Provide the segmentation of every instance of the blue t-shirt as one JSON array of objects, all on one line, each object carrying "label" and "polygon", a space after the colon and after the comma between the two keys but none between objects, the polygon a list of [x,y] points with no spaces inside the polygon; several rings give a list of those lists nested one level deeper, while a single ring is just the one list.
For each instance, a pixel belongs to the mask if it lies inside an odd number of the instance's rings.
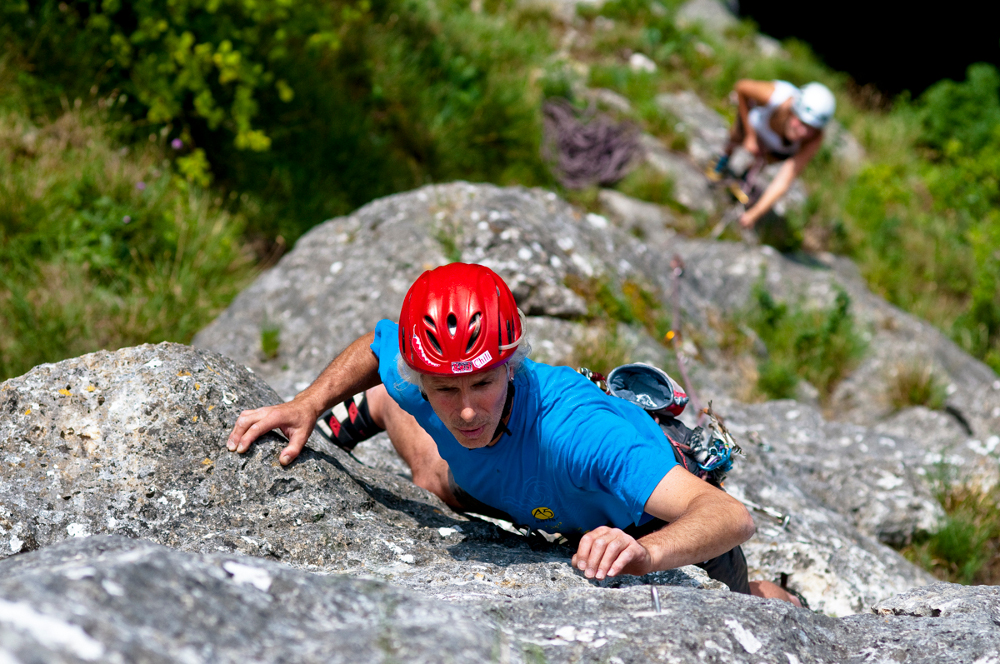
[{"label": "blue t-shirt", "polygon": [[555,367],[526,360],[515,378],[515,395],[507,428],[512,432],[490,447],[468,449],[461,446],[413,384],[404,381],[398,373],[398,326],[389,319],[378,322],[371,350],[379,357],[379,374],[390,396],[431,435],[461,488],[480,501],[510,514],[518,523],[552,532],[585,532],[605,524],[622,528],[651,520],[643,507],[655,488],[676,463],[673,453],[657,423],[635,404],[605,394],[570,367]]}]

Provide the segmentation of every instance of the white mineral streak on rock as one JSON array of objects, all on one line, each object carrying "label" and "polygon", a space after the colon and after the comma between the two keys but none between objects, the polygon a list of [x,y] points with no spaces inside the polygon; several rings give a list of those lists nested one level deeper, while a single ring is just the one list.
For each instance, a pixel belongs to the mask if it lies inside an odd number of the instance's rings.
[{"label": "white mineral streak on rock", "polygon": [[65,652],[86,661],[94,661],[105,655],[105,648],[100,642],[92,638],[80,627],[40,613],[29,605],[21,603],[12,603],[0,599],[0,621],[28,634],[44,646]]},{"label": "white mineral streak on rock", "polygon": [[596,228],[603,229],[608,228],[608,222],[607,218],[601,215],[594,213],[589,213],[586,215],[586,219],[590,225]]},{"label": "white mineral streak on rock", "polygon": [[71,537],[86,537],[90,535],[89,527],[88,524],[80,523],[72,523],[67,526],[67,534]]},{"label": "white mineral streak on rock", "polygon": [[736,639],[740,644],[748,653],[753,654],[762,648],[762,644],[750,631],[746,629],[735,619],[726,619],[725,623],[733,633]]},{"label": "white mineral streak on rock", "polygon": [[241,585],[246,584],[250,585],[264,592],[269,591],[272,581],[272,577],[264,570],[232,561],[228,561],[222,564],[223,569],[231,575],[234,582]]},{"label": "white mineral streak on rock", "polygon": [[121,597],[125,595],[125,589],[118,583],[110,579],[104,579],[100,582],[102,587],[110,596]]},{"label": "white mineral streak on rock", "polygon": [[72,567],[63,571],[63,575],[70,580],[77,581],[95,576],[96,570],[90,566],[84,566],[82,567]]},{"label": "white mineral streak on rock", "polygon": [[568,642],[578,641],[577,642],[589,643],[593,642],[596,634],[596,630],[589,628],[578,628],[571,625],[567,625],[556,630],[554,635],[558,638]]},{"label": "white mineral streak on rock", "polygon": [[16,553],[20,552],[23,545],[24,541],[20,539],[15,535],[11,537],[9,544],[10,550],[12,553]]},{"label": "white mineral streak on rock", "polygon": [[455,528],[447,527],[439,527],[438,531],[441,537],[446,538],[453,535],[457,532]]},{"label": "white mineral streak on rock", "polygon": [[573,253],[571,256],[571,261],[588,277],[594,276],[594,270],[590,263],[578,253]]},{"label": "white mineral streak on rock", "polygon": [[878,487],[887,490],[891,490],[899,487],[905,484],[905,480],[895,475],[883,471],[882,476],[876,483]]}]

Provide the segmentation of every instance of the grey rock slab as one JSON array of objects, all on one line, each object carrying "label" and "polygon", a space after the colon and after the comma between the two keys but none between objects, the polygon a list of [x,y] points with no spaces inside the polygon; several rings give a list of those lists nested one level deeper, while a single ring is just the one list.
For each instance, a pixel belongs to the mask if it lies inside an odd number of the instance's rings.
[{"label": "grey rock slab", "polygon": [[[783,573],[788,576],[788,586],[804,594],[811,608],[830,615],[841,616],[862,612],[876,602],[919,585],[931,583],[934,579],[876,540],[874,536],[863,531],[866,524],[857,512],[866,509],[892,524],[890,507],[884,514],[866,489],[844,506],[834,503],[878,473],[870,472],[857,479],[839,474],[826,463],[831,455],[822,453],[823,443],[830,444],[820,415],[790,401],[747,406],[723,401],[714,405],[717,411],[726,414],[728,426],[746,454],[736,461],[726,483],[727,492],[748,504],[757,526],[757,534],[744,545],[751,577],[779,581]],[[905,482],[883,491],[903,505],[899,519],[912,516],[905,508],[914,504],[933,515],[934,503],[923,504],[926,488]],[[787,526],[754,505],[790,517]],[[849,463],[842,463],[844,473],[855,473],[859,468]],[[818,450],[818,459],[809,458],[811,450]]]},{"label": "grey rock slab", "polygon": [[[645,246],[602,215],[582,213],[548,191],[456,183],[430,186],[375,201],[350,215],[322,223],[300,239],[292,252],[240,294],[223,314],[196,336],[192,344],[237,358],[267,380],[285,400],[305,388],[337,353],[384,318],[396,319],[406,289],[423,271],[457,258],[490,266],[509,284],[520,307],[530,318],[545,317],[579,321],[586,317],[588,302],[566,284],[620,283],[627,278],[646,284],[655,292],[662,288],[664,256],[651,254]],[[259,353],[261,328],[270,320],[281,326],[278,358],[266,361]]]},{"label": "grey rock slab", "polygon": [[[290,396],[310,382],[332,358],[334,350],[354,340],[343,319],[351,315],[364,318],[359,328],[371,329],[379,316],[395,317],[395,308],[357,311],[340,282],[323,285],[330,277],[327,265],[340,263],[339,274],[354,281],[369,279],[379,291],[403,293],[376,281],[388,273],[401,281],[415,278],[425,266],[417,255],[401,266],[398,257],[445,230],[463,258],[493,266],[512,285],[522,307],[546,301],[543,286],[558,294],[554,301],[571,301],[567,279],[633,279],[646,284],[672,316],[674,283],[669,276],[669,261],[676,252],[686,262],[686,272],[678,283],[686,362],[702,400],[746,398],[747,382],[738,365],[714,353],[716,327],[712,320],[737,315],[748,305],[752,287],[760,278],[777,299],[803,301],[806,306],[830,306],[840,286],[849,291],[862,326],[875,328],[888,305],[868,293],[859,277],[834,261],[830,264],[788,258],[767,247],[652,235],[641,241],[616,227],[616,219],[578,212],[546,191],[457,183],[426,188],[374,202],[348,217],[331,220],[313,230],[280,263],[243,293],[223,315],[196,337],[196,343],[231,354],[276,385],[283,396]],[[929,527],[937,515],[916,459],[940,453],[939,442],[911,435],[889,436],[899,446],[884,463],[867,463],[859,446],[846,458],[840,450],[840,435],[826,434],[822,417],[809,417],[817,442],[806,451],[788,454],[784,474],[818,486],[812,497],[871,536],[898,543]],[[558,304],[538,304],[537,314],[527,317],[535,358],[558,365],[576,362],[576,350],[599,344],[606,331],[560,315]],[[256,353],[257,326],[269,310],[288,310],[292,327],[302,331],[275,362],[262,362]],[[641,330],[619,325],[618,341],[636,359],[675,370],[677,357]],[[406,477],[406,470],[383,437],[359,447],[357,455],[369,465]],[[883,450],[880,435],[858,430],[873,456]],[[870,384],[858,386],[866,400],[875,401]],[[875,336],[875,341],[893,349],[894,338]],[[907,455],[904,473],[894,455],[905,450]],[[442,259],[440,243],[430,245],[435,262]],[[844,596],[865,597],[854,585]],[[842,477],[823,464],[845,468]],[[890,491],[879,485],[904,480]],[[853,412],[847,407],[838,414],[848,420]],[[756,423],[749,409],[745,426]],[[845,600],[838,611],[858,603]],[[781,436],[780,422],[769,429]],[[317,305],[307,307],[306,293]],[[861,420],[870,427],[879,419]],[[981,457],[966,446],[967,455]],[[831,435],[834,445],[824,445]]]},{"label": "grey rock slab", "polygon": [[[301,458],[286,468],[276,462],[284,441],[267,433],[244,456],[228,452],[223,445],[240,411],[281,401],[265,383],[247,369],[215,353],[166,343],[93,354],[40,367],[0,385],[0,407],[6,415],[0,422],[0,556],[8,556],[88,534],[114,534],[146,539],[183,550],[208,552],[224,550],[332,571],[356,570],[376,574],[381,567],[454,559],[452,548],[509,561],[518,549],[526,562],[568,559],[566,550],[535,551],[491,524],[473,522],[449,510],[435,497],[396,474],[361,465],[314,434]],[[460,535],[442,538],[439,529],[463,524]]]},{"label": "grey rock slab", "polygon": [[871,608],[875,614],[885,616],[889,615],[923,617],[975,616],[986,622],[991,622],[1000,627],[1000,588],[993,586],[968,586],[939,582],[905,592],[878,603]]},{"label": "grey rock slab", "polygon": [[699,24],[711,32],[721,35],[727,30],[734,27],[738,24],[738,20],[724,3],[717,0],[690,0],[679,7],[675,15],[678,23],[683,26]]},{"label": "grey rock slab", "polygon": [[457,514],[407,478],[385,436],[365,442],[369,467],[314,435],[298,460],[284,468],[276,460],[284,442],[274,434],[265,434],[244,456],[230,453],[223,445],[240,410],[279,402],[278,396],[248,369],[212,352],[166,343],[97,353],[40,367],[0,385],[0,408],[6,415],[0,422],[0,559],[90,534],[112,534],[151,540],[177,549],[198,552],[224,551],[277,560],[304,568],[389,578],[404,577],[411,567],[449,566],[458,585],[468,561],[487,561],[528,586],[540,580],[551,587],[549,567],[563,568],[555,587],[587,586],[591,583],[569,568],[571,547],[507,532],[491,523]]},{"label": "grey rock slab", "polygon": [[7,662],[281,662],[428,662],[523,661],[504,633],[479,610],[427,600],[383,583],[337,575],[312,574],[270,561],[227,554],[189,554],[146,542],[119,537],[94,537],[72,540],[0,562],[0,660]]},{"label": "grey rock slab", "polygon": [[711,187],[709,182],[701,170],[685,156],[672,152],[664,147],[660,141],[651,135],[642,134],[639,141],[645,152],[646,164],[670,178],[673,183],[673,196],[676,201],[691,210],[713,214],[720,205],[719,194]]},{"label": "grey rock slab", "polygon": [[[540,587],[531,592],[501,594],[490,590],[491,577],[505,571],[488,566],[472,567],[452,589],[417,592],[374,580],[310,572],[274,562],[227,553],[190,553],[114,535],[71,539],[43,549],[0,561],[0,660],[7,662],[243,662],[247,661],[364,662],[739,662],[988,662],[1000,643],[996,591],[939,584],[915,590],[877,605],[872,613],[837,620],[783,603],[724,592],[706,592],[684,583],[657,587],[659,610],[654,607],[651,585]],[[454,572],[431,567],[411,585],[435,585],[435,576]]]},{"label": "grey rock slab", "polygon": [[657,106],[677,118],[680,124],[676,129],[688,138],[688,151],[695,163],[703,167],[712,162],[724,149],[729,137],[729,123],[717,112],[705,104],[693,91],[687,90],[681,92],[660,94],[654,99]]},{"label": "grey rock slab", "polygon": [[733,431],[753,449],[759,449],[778,468],[795,468],[795,479],[806,493],[836,511],[866,535],[897,547],[908,545],[914,536],[936,531],[944,515],[927,482],[920,457],[921,447],[912,439],[889,436],[861,426],[825,421],[819,411],[804,404],[787,400],[755,405],[727,404],[725,411]]},{"label": "grey rock slab", "polygon": [[655,238],[657,243],[668,243],[676,233],[672,228],[676,223],[674,216],[662,206],[633,198],[612,189],[601,189],[598,195],[603,211],[621,228],[638,238],[643,240]]}]

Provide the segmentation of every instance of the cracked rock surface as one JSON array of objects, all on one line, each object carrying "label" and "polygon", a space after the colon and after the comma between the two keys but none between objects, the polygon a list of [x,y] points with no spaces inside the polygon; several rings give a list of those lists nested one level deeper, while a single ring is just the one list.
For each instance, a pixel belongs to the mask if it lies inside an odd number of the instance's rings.
[{"label": "cracked rock surface", "polygon": [[466,591],[442,600],[379,581],[338,574],[321,575],[271,561],[223,552],[194,554],[116,535],[70,539],[38,551],[0,561],[0,656],[6,662],[300,662],[713,662],[903,662],[917,664],[993,661],[1000,638],[995,616],[1000,605],[997,594],[939,583],[871,613],[838,619],[795,608],[782,602],[676,586],[658,587],[659,611],[651,604],[649,587],[562,589],[530,597],[499,597]]},{"label": "cracked rock surface", "polygon": [[[932,329],[870,295],[848,261],[795,261],[764,248],[681,238],[668,230],[633,237],[628,220],[580,212],[546,191],[454,183],[392,196],[315,228],[196,339],[196,348],[169,343],[96,353],[37,368],[0,385],[0,661],[281,661],[822,662],[988,662],[1000,648],[998,597],[989,590],[939,584],[884,545],[932,528],[941,514],[927,488],[926,473],[945,462],[965,476],[994,474],[1000,387],[997,377]],[[601,583],[589,582],[569,567],[570,548],[452,511],[412,482],[384,434],[359,445],[354,458],[312,436],[302,456],[287,468],[276,463],[283,440],[269,433],[241,457],[224,450],[224,441],[240,411],[279,402],[312,380],[338,351],[386,317],[394,318],[407,285],[423,270],[456,258],[488,264],[511,284],[527,318],[536,358],[553,363],[570,362],[582,348],[602,343],[609,331],[586,323],[595,285],[636,284],[663,303],[671,303],[670,259],[676,252],[687,264],[677,295],[685,326],[705,333],[683,349],[702,400],[712,399],[746,452],[727,482],[727,491],[755,508],[757,535],[745,545],[752,578],[776,580],[784,575],[818,613],[730,593],[695,567]],[[713,346],[712,317],[738,314],[758,274],[778,299],[826,303],[843,287],[871,337],[869,354],[834,399],[836,420],[826,419],[812,400],[740,403],[739,376]],[[947,402],[963,416],[917,408],[893,414],[879,406],[878,381],[895,352],[930,358],[954,386]],[[674,356],[639,325],[618,324],[616,336],[635,358],[670,367]],[[262,325],[280,325],[279,357],[267,360],[258,350]],[[662,612],[654,612],[650,587],[657,586]],[[646,208],[641,224],[658,223]],[[785,527],[772,514],[791,516]]]}]

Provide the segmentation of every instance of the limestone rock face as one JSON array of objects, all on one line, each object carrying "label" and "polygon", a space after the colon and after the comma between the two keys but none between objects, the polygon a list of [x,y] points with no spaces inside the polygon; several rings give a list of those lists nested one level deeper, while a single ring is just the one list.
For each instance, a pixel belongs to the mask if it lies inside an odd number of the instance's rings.
[{"label": "limestone rock face", "polygon": [[[228,452],[223,445],[240,411],[281,401],[259,377],[223,356],[181,345],[166,343],[92,354],[37,368],[0,386],[0,520],[0,556],[6,557],[92,534],[111,534],[150,540],[181,550],[204,552],[228,551],[330,572],[348,571],[417,584],[426,589],[464,586],[477,579],[490,588],[541,592],[590,583],[567,566],[573,550],[536,538],[528,539],[450,511],[442,502],[401,476],[363,465],[314,434],[302,456],[286,468],[276,462],[283,443],[275,433],[264,435],[244,456]],[[721,587],[696,568],[655,575],[658,582],[684,583],[698,587]]]},{"label": "limestone rock face", "polygon": [[[320,286],[327,278],[327,261],[348,265],[355,255],[362,258],[343,273],[346,284],[362,278],[371,280],[363,290],[391,291],[384,279],[414,280],[423,266],[398,267],[396,256],[406,256],[410,246],[435,237],[441,227],[451,229],[454,255],[493,266],[513,287],[522,308],[536,296],[529,283],[542,283],[557,291],[565,281],[593,279],[621,283],[625,278],[644,284],[665,303],[671,302],[670,258],[677,251],[688,265],[678,293],[684,320],[709,333],[712,312],[738,311],[746,303],[754,279],[762,268],[775,270],[776,295],[790,297],[792,286],[780,279],[786,275],[807,284],[813,270],[829,281],[831,269],[799,266],[767,249],[751,249],[740,245],[685,240],[667,233],[640,241],[597,215],[583,215],[542,191],[456,184],[428,188],[376,202],[347,217],[317,227],[269,273],[252,285],[217,321],[197,336],[195,343],[236,356],[290,397],[295,390],[290,375],[310,382],[333,356],[301,351],[306,345],[344,347],[353,339],[349,333],[336,336],[329,331],[339,311],[350,311],[339,282]],[[752,431],[771,448],[767,464],[746,461],[746,476],[735,473],[727,488],[736,495],[791,513],[794,522],[789,531],[773,532],[770,517],[757,513],[760,535],[747,546],[759,578],[775,579],[783,573],[817,606],[837,615],[855,612],[884,597],[931,579],[872,538],[898,543],[933,527],[941,514],[917,468],[896,455],[912,443],[903,439],[883,463],[869,463],[866,446],[881,451],[878,440],[892,438],[859,426],[849,430],[827,425],[815,410],[803,407],[801,420],[788,419],[794,405],[745,407],[734,401],[732,366],[704,348],[691,368],[703,399],[715,399],[730,425],[748,435]],[[608,333],[569,318],[540,315],[527,318],[536,358],[556,364],[570,360],[579,346],[596,347]],[[312,332],[293,339],[276,361],[262,362],[254,350],[261,320],[284,306],[289,329]],[[632,349],[634,359],[672,367],[676,359],[642,330],[620,325],[616,337]],[[406,471],[383,435],[358,446],[356,456],[371,466],[405,475]],[[825,291],[815,290],[814,297],[833,298],[833,286],[827,283]],[[304,298],[309,297],[324,314],[313,315]],[[335,240],[353,233],[353,240],[340,247]],[[371,330],[375,312],[361,312]],[[855,447],[845,450],[845,436]]]},{"label": "limestone rock face", "polygon": [[[319,225],[299,240],[295,249],[235,299],[232,305],[215,321],[196,336],[193,343],[241,360],[266,380],[286,400],[305,388],[337,353],[384,318],[396,319],[407,288],[422,272],[455,259],[485,264],[499,273],[510,286],[532,329],[534,317],[579,320],[586,316],[588,303],[571,286],[586,292],[605,281],[616,282],[632,279],[659,293],[664,284],[655,267],[659,259],[601,215],[581,213],[547,191],[456,183],[430,187],[377,200],[352,214]],[[267,324],[279,325],[281,343],[277,359],[265,360],[259,353],[261,328]],[[661,346],[653,360],[663,362],[668,350]]]},{"label": "limestone rock face", "polygon": [[3,661],[38,662],[277,662],[459,662],[490,661],[495,653],[511,651],[509,639],[479,611],[423,598],[386,584],[344,576],[308,573],[269,561],[229,554],[191,554],[124,537],[92,537],[73,540],[0,562],[0,652]]},{"label": "limestone rock face", "polygon": [[9,662],[271,662],[599,662],[816,662],[833,664],[890,661],[917,664],[989,661],[1000,645],[996,618],[1000,600],[992,590],[937,584],[879,605],[876,612],[838,620],[771,600],[671,586],[658,587],[659,611],[655,608],[649,587],[562,589],[531,597],[488,597],[468,589],[445,596],[429,596],[377,581],[308,572],[275,562],[225,553],[189,553],[123,537],[96,536],[68,540],[44,549],[0,561],[0,657]]}]

